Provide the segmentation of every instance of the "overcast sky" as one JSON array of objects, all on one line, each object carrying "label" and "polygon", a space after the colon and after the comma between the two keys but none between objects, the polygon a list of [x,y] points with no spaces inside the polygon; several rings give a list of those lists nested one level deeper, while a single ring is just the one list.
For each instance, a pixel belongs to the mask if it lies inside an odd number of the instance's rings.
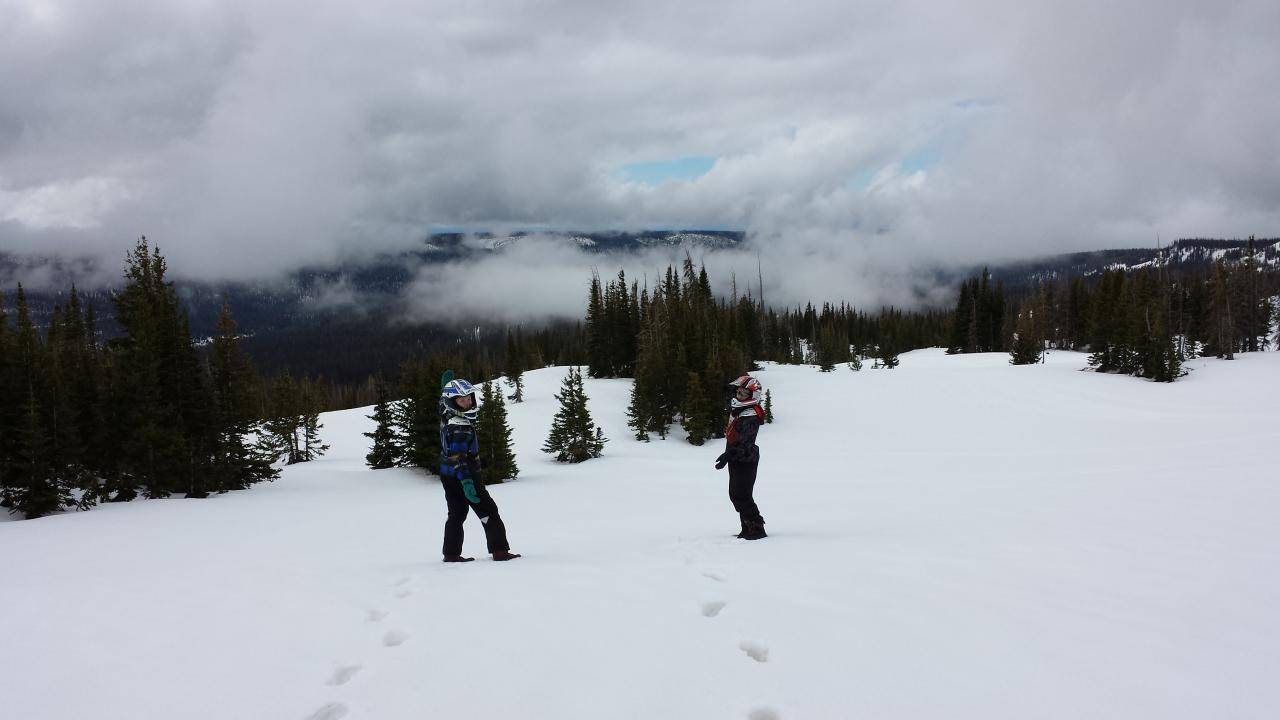
[{"label": "overcast sky", "polygon": [[1280,235],[1280,2],[1083,1],[689,2],[412,2],[0,0],[0,250],[101,254],[116,263],[142,232],[160,244],[174,269],[190,276],[261,276],[303,263],[409,246],[434,229],[709,227],[746,229],[772,274],[812,274],[804,284],[838,296],[850,282],[865,296],[889,274],[932,262],[983,261],[1055,251],[1154,244],[1155,237]]}]

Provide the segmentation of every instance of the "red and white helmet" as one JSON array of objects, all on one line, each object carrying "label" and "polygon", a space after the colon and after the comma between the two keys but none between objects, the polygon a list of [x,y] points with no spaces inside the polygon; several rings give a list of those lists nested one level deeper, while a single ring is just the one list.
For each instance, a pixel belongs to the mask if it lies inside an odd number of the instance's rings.
[{"label": "red and white helmet", "polygon": [[[759,405],[763,398],[762,387],[759,381],[749,375],[744,375],[732,381],[729,385],[735,387],[735,396],[731,402],[731,407],[735,410]],[[750,396],[744,399],[739,397],[741,390],[746,390]]]}]

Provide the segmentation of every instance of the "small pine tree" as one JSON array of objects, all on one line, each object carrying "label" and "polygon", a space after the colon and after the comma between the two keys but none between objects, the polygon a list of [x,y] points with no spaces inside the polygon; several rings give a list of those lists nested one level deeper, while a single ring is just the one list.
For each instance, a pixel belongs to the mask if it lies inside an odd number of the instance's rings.
[{"label": "small pine tree", "polygon": [[697,373],[689,372],[683,403],[681,424],[687,434],[688,442],[696,446],[701,446],[712,436],[714,420],[713,415],[714,411],[707,393],[703,389],[702,383]]},{"label": "small pine tree", "polygon": [[302,396],[303,406],[302,427],[303,439],[301,447],[301,461],[310,461],[321,456],[328,450],[329,446],[321,441],[319,431],[323,426],[319,420],[319,414],[322,401],[316,383],[308,379],[303,383]]},{"label": "small pine tree", "polygon": [[899,363],[898,355],[892,336],[887,336],[882,338],[879,350],[879,359],[884,369],[892,369],[897,367]]},{"label": "small pine tree", "polygon": [[482,385],[481,402],[478,412],[476,427],[480,458],[480,479],[485,485],[498,483],[515,478],[519,472],[512,447],[511,429],[508,422],[506,406],[501,389],[493,383],[487,382]]},{"label": "small pine tree", "polygon": [[259,438],[259,450],[274,462],[283,458],[286,465],[291,465],[302,461],[298,437],[300,421],[298,385],[286,371],[274,379],[269,392],[269,417],[260,426],[262,431]]},{"label": "small pine tree", "polygon": [[362,434],[373,440],[373,445],[366,457],[367,465],[374,469],[383,469],[397,466],[404,461],[404,448],[395,426],[395,408],[389,397],[387,385],[380,373],[375,380],[375,388],[377,399],[373,414],[367,417],[376,423],[374,432]]},{"label": "small pine tree", "polygon": [[1029,308],[1025,308],[1018,314],[1016,336],[1010,354],[1010,364],[1017,365],[1036,364],[1040,362],[1043,351],[1043,345],[1035,330],[1035,323],[1033,319],[1033,311]]},{"label": "small pine tree", "polygon": [[557,461],[575,463],[601,456],[605,438],[601,429],[594,425],[587,405],[588,401],[580,369],[575,367],[570,369],[562,385],[561,392],[555,395],[560,405],[553,421],[550,433],[543,447],[544,452],[555,455]]},{"label": "small pine tree", "polygon": [[766,388],[763,408],[765,413],[764,422],[770,424],[774,422],[774,418],[772,408],[771,391]]}]

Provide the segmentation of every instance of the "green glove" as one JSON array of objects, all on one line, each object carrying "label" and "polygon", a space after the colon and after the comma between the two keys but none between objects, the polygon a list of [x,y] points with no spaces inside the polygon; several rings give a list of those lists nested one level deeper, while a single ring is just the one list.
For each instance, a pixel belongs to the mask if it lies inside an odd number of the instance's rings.
[{"label": "green glove", "polygon": [[470,479],[466,479],[462,481],[464,493],[468,500],[473,503],[478,503],[481,501],[475,489],[474,481]]}]

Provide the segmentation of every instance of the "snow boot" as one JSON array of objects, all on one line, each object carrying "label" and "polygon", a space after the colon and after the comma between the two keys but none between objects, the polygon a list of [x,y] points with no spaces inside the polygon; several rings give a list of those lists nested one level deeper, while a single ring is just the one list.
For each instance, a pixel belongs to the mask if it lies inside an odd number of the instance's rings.
[{"label": "snow boot", "polygon": [[460,555],[455,556],[445,556],[443,561],[447,563],[461,563],[474,561],[474,558],[470,557],[464,557]]},{"label": "snow boot", "polygon": [[742,520],[739,533],[733,537],[742,539],[747,532],[747,522]]},{"label": "snow boot", "polygon": [[492,555],[494,561],[507,561],[522,557],[521,555],[512,553],[508,551],[502,551]]},{"label": "snow boot", "polygon": [[751,521],[747,523],[743,532],[739,537],[745,540],[757,540],[767,537],[763,523]]}]

